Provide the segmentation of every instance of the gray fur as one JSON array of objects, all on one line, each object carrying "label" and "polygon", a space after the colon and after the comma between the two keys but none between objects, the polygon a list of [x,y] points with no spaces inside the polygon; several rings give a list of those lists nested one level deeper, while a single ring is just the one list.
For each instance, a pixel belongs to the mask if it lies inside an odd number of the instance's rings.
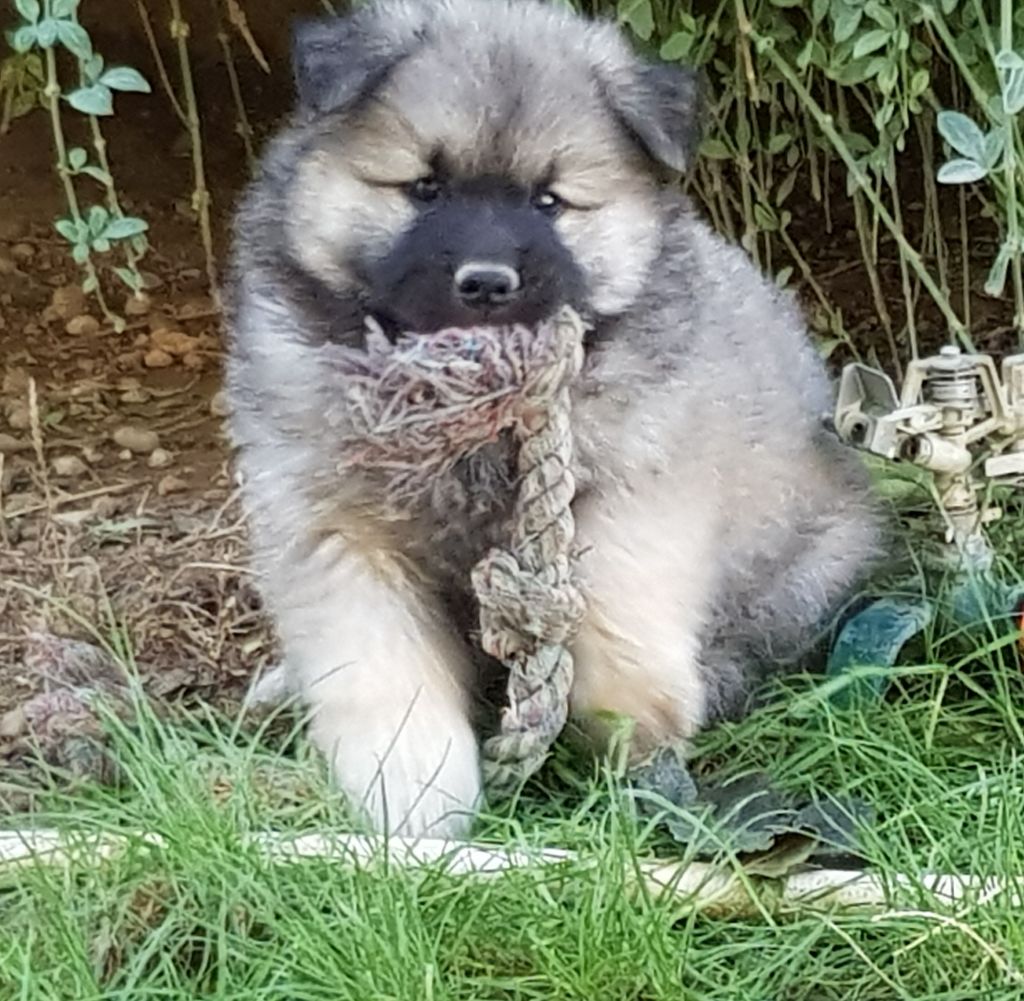
[{"label": "gray fur", "polygon": [[476,455],[436,488],[434,505],[387,519],[374,478],[335,474],[346,417],[332,363],[338,344],[359,344],[371,297],[362,277],[365,263],[387,254],[415,219],[400,185],[414,181],[438,148],[462,177],[499,175],[535,185],[554,162],[570,208],[554,225],[584,279],[579,307],[596,328],[574,401],[578,446],[580,567],[592,612],[578,645],[574,710],[585,719],[606,708],[634,714],[648,743],[686,737],[716,718],[742,710],[763,670],[796,659],[825,618],[856,588],[878,547],[879,526],[860,463],[821,431],[820,419],[831,408],[831,388],[795,304],[701,221],[664,173],[686,166],[694,138],[693,80],[684,73],[640,63],[614,25],[586,22],[562,7],[525,0],[383,0],[343,21],[304,29],[296,35],[301,107],[272,144],[238,214],[230,300],[232,343],[227,382],[257,561],[290,669],[314,712],[314,739],[332,757],[340,786],[365,805],[373,824],[404,832],[461,832],[478,799],[475,740],[466,722],[483,685],[466,639],[476,614],[463,589],[472,564],[502,533],[512,487],[506,445]]}]

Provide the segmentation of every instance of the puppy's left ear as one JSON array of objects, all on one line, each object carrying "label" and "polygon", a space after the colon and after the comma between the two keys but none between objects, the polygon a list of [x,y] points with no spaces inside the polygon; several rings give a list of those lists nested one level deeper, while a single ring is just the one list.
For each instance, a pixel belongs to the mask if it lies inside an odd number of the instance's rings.
[{"label": "puppy's left ear", "polygon": [[605,95],[613,112],[639,145],[658,163],[674,172],[685,173],[691,165],[701,138],[701,128],[703,93],[702,78],[698,71],[668,64],[640,63],[628,77],[619,76],[605,83]]}]

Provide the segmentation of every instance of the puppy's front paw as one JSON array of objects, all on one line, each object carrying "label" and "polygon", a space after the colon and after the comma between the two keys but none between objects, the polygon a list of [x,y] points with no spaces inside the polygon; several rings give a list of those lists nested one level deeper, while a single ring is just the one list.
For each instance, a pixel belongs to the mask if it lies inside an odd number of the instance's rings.
[{"label": "puppy's front paw", "polygon": [[356,711],[351,707],[321,705],[316,711],[311,731],[312,738],[331,761],[335,781],[378,832],[408,837],[458,837],[467,833],[482,799],[478,744],[465,713],[441,694],[421,690],[410,704],[393,703]]}]

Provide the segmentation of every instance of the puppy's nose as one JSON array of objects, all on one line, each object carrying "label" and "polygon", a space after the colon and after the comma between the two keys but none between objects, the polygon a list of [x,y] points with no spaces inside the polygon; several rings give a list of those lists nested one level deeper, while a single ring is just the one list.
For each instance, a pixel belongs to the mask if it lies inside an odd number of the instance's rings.
[{"label": "puppy's nose", "polygon": [[480,308],[499,305],[509,302],[519,293],[522,284],[520,274],[514,267],[494,262],[481,261],[465,263],[457,270],[454,277],[454,286],[457,297],[466,305]]}]

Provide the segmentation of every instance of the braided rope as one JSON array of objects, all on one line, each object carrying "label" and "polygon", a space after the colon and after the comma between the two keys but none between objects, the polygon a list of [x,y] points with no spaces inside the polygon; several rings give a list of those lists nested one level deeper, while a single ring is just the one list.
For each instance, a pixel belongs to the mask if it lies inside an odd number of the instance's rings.
[{"label": "braided rope", "polygon": [[573,678],[573,659],[567,645],[575,633],[584,614],[584,600],[572,576],[571,556],[575,527],[571,506],[576,486],[570,467],[573,447],[569,385],[582,366],[582,328],[577,318],[568,314],[560,318],[559,343],[563,350],[559,362],[551,367],[547,382],[533,398],[541,405],[518,426],[520,483],[513,514],[512,535],[509,548],[491,550],[472,571],[472,584],[480,606],[481,644],[485,651],[503,662],[509,671],[507,706],[502,716],[500,731],[483,743],[484,786],[492,797],[505,798],[541,767],[567,719],[569,693]]}]

